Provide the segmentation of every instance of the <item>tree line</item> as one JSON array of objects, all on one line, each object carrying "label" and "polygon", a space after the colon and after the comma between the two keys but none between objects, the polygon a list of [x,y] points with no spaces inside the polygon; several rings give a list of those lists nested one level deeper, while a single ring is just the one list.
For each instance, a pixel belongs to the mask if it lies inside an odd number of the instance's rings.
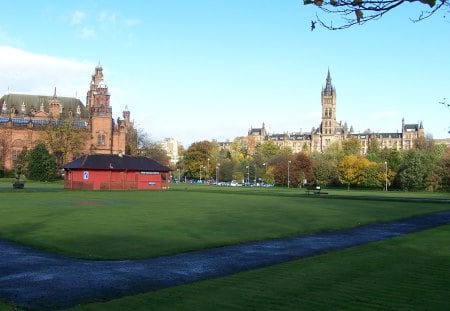
[{"label": "tree line", "polygon": [[371,141],[366,155],[360,154],[360,142],[356,139],[350,139],[330,145],[323,153],[314,152],[310,153],[306,152],[294,154],[290,148],[280,148],[273,142],[267,141],[257,146],[254,154],[248,154],[245,139],[237,138],[224,150],[217,142],[204,141],[196,142],[183,152],[182,159],[174,169],[177,173],[173,174],[175,179],[187,179],[219,181],[228,181],[235,180],[239,182],[274,184],[278,186],[301,187],[323,186],[321,187],[339,186],[348,188],[397,189],[412,191],[424,190],[433,191],[441,190],[446,191],[450,190],[450,149],[442,145],[437,145],[430,136],[417,141],[413,149],[401,151],[395,149],[381,148],[376,138]]},{"label": "tree line", "polygon": [[[413,191],[423,190],[434,191],[450,191],[450,147],[435,144],[431,136],[417,140],[413,149],[401,151],[395,149],[381,148],[377,139],[371,140],[366,155],[360,154],[360,143],[358,139],[350,139],[328,146],[324,152],[309,152],[295,153],[289,148],[279,148],[273,141],[266,141],[256,146],[254,154],[249,154],[245,138],[237,138],[226,148],[222,148],[217,141],[201,141],[193,143],[185,150],[180,146],[179,153],[181,160],[175,164],[170,164],[170,158],[160,144],[153,142],[143,130],[137,130],[127,138],[127,154],[149,157],[162,164],[172,166],[173,180],[198,180],[216,182],[228,182],[233,180],[253,184],[272,184],[277,186],[300,187],[334,187],[382,189],[386,188]],[[32,149],[22,151],[16,161],[16,165],[29,179],[45,181],[55,179],[60,175],[63,164],[80,155],[87,134],[69,125],[56,127],[51,125],[46,128],[46,132],[41,142]]]}]

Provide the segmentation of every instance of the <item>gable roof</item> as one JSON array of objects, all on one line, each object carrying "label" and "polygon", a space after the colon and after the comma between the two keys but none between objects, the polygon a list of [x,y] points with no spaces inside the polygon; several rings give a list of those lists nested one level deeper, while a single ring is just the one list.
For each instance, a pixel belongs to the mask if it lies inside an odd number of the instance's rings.
[{"label": "gable roof", "polygon": [[65,170],[77,169],[86,169],[109,170],[118,170],[120,171],[125,170],[148,171],[168,172],[172,170],[167,166],[162,165],[155,161],[146,157],[138,156],[131,156],[125,155],[121,156],[117,155],[99,154],[93,155],[85,155],[63,166]]}]

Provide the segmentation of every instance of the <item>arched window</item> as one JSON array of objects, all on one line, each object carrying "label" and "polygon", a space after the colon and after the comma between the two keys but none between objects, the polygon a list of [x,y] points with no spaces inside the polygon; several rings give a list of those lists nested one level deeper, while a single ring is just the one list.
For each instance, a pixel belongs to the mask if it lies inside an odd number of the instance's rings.
[{"label": "arched window", "polygon": [[100,133],[97,136],[97,145],[105,145],[105,135]]}]

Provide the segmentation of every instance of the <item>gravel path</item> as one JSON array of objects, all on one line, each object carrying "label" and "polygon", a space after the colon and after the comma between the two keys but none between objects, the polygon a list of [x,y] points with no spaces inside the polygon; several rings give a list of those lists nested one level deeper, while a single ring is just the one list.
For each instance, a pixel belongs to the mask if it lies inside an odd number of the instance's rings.
[{"label": "gravel path", "polygon": [[0,240],[0,298],[21,306],[38,309],[52,309],[68,307],[85,302],[112,299],[210,278],[223,276],[238,272],[271,265],[366,243],[377,241],[450,223],[450,212],[443,212],[386,223],[362,226],[350,229],[318,234],[248,243],[143,260],[97,261],[81,260],[48,253],[5,241]]}]

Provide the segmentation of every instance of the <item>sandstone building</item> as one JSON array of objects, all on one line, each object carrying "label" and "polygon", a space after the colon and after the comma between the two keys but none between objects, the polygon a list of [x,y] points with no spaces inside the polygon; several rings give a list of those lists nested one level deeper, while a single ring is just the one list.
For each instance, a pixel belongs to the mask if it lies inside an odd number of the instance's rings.
[{"label": "sandstone building", "polygon": [[424,137],[424,131],[422,123],[416,124],[406,124],[402,119],[401,131],[382,133],[355,133],[352,127],[348,128],[347,123],[338,122],[336,118],[336,90],[332,83],[330,72],[328,71],[325,87],[322,88],[321,96],[322,114],[321,123],[317,128],[313,128],[310,132],[274,134],[268,133],[264,125],[260,128],[253,128],[249,129],[246,139],[249,154],[253,154],[257,145],[267,141],[272,141],[280,147],[286,147],[291,148],[294,153],[302,152],[323,152],[327,147],[336,142],[341,142],[347,139],[355,138],[359,140],[360,144],[360,154],[366,154],[371,140],[377,139],[381,148],[393,148],[399,150],[406,150],[414,147],[415,141],[419,138]]},{"label": "sandstone building", "polygon": [[120,154],[125,153],[127,132],[133,129],[133,124],[130,120],[130,112],[125,109],[122,120],[114,121],[112,117],[112,108],[110,104],[110,94],[103,78],[103,68],[98,64],[92,77],[86,99],[86,106],[78,98],[66,97],[58,97],[55,90],[53,96],[28,95],[24,94],[7,94],[0,98],[0,169],[10,170],[15,168],[17,158],[23,149],[31,149],[45,138],[45,129],[49,123],[58,125],[68,123],[88,133],[80,154]]}]

